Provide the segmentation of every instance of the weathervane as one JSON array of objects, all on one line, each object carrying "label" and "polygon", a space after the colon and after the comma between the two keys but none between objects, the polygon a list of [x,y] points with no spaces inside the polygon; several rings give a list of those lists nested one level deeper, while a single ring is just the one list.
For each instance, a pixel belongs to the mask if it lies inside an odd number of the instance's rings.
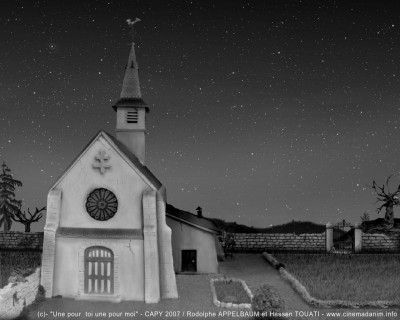
[{"label": "weathervane", "polygon": [[126,21],[131,30],[130,31],[132,37],[132,41],[133,43],[136,35],[136,31],[134,30],[134,26],[136,23],[141,21],[141,19],[137,18],[136,17],[134,21],[130,19],[127,19]]}]

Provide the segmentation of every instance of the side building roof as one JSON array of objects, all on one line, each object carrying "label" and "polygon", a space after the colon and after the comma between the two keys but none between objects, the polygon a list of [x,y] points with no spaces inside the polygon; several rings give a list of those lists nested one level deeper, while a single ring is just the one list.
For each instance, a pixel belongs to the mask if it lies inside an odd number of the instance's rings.
[{"label": "side building roof", "polygon": [[214,234],[218,234],[221,232],[212,221],[207,219],[203,217],[199,217],[195,214],[175,208],[175,207],[167,203],[166,208],[166,216],[178,221],[185,223],[189,225],[203,230]]}]

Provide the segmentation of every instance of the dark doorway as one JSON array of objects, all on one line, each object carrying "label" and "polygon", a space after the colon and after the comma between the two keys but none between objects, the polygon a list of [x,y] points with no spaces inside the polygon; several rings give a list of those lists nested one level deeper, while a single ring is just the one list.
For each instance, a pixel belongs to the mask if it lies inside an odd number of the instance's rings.
[{"label": "dark doorway", "polygon": [[182,271],[185,272],[197,272],[197,251],[195,250],[182,250]]}]

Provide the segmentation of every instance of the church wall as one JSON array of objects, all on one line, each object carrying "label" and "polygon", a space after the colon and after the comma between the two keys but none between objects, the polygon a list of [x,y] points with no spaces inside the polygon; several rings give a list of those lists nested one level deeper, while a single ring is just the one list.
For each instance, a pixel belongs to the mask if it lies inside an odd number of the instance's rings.
[{"label": "church wall", "polygon": [[172,243],[174,267],[175,272],[181,272],[182,260],[182,250],[197,250],[197,273],[218,273],[218,268],[217,255],[215,246],[215,242],[213,234],[199,229],[171,218],[167,216],[167,223],[172,230]]},{"label": "church wall", "polygon": [[[62,189],[62,199],[60,221],[60,227],[104,228],[132,228],[136,229],[141,228],[143,223],[141,211],[142,207],[142,194],[144,190],[149,189],[148,185],[144,182],[138,174],[131,168],[102,137],[89,148],[63,178],[56,187]],[[88,194],[97,188],[105,188],[113,192],[116,196],[118,200],[118,210],[114,217],[106,221],[98,221],[90,217],[86,211],[85,206]],[[93,164],[100,164],[94,159],[98,155],[100,151],[105,151],[109,158],[106,163],[111,166],[102,175],[98,168],[93,168]]]},{"label": "church wall", "polygon": [[144,301],[145,298],[144,281],[145,276],[144,271],[144,263],[143,240],[124,240],[119,243],[120,251],[120,266],[119,270],[120,278],[120,294],[122,300],[129,300]]},{"label": "church wall", "polygon": [[53,296],[74,297],[82,298],[84,294],[83,282],[84,280],[84,250],[89,247],[100,246],[110,249],[113,253],[114,257],[114,295],[122,300],[144,301],[144,277],[143,254],[143,240],[115,239],[110,240],[100,239],[85,239],[56,237],[56,244],[55,271]]},{"label": "church wall", "polygon": [[56,249],[54,274],[55,274],[53,282],[53,296],[61,295],[64,297],[73,297],[78,295],[78,286],[79,282],[78,275],[78,253],[80,242],[76,239],[68,239],[56,238]]}]

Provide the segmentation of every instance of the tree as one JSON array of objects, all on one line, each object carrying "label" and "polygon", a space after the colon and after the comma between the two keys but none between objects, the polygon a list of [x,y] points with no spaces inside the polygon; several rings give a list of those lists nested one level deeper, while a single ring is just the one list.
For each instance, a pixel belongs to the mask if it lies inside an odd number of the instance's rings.
[{"label": "tree", "polygon": [[378,215],[385,207],[385,214],[384,221],[382,227],[387,230],[394,228],[394,211],[393,213],[394,206],[400,205],[400,200],[399,202],[398,196],[400,193],[400,184],[395,192],[391,192],[389,186],[389,181],[393,175],[390,175],[386,180],[386,190],[385,188],[385,184],[382,185],[382,187],[378,186],[374,179],[373,183],[370,187],[374,189],[374,190],[377,195],[377,202],[381,202],[383,204],[377,209]]},{"label": "tree", "polygon": [[233,234],[223,231],[222,233],[221,242],[225,257],[231,256],[230,257],[234,256],[233,255],[233,252],[235,248],[236,243]]},{"label": "tree", "polygon": [[361,217],[360,215],[361,222],[365,222],[370,220],[369,214],[366,212],[365,211]]},{"label": "tree", "polygon": [[4,231],[9,231],[11,227],[12,223],[12,219],[13,215],[19,211],[23,201],[15,200],[15,189],[22,186],[22,182],[13,178],[11,174],[11,171],[5,163],[5,162],[1,165],[0,184],[0,229],[4,224]]},{"label": "tree", "polygon": [[36,206],[36,211],[32,214],[28,207],[28,215],[24,210],[23,214],[21,210],[20,210],[11,217],[14,221],[21,223],[25,225],[25,232],[30,232],[31,230],[31,224],[40,220],[43,216],[42,211],[46,210],[46,207],[39,209]]}]

